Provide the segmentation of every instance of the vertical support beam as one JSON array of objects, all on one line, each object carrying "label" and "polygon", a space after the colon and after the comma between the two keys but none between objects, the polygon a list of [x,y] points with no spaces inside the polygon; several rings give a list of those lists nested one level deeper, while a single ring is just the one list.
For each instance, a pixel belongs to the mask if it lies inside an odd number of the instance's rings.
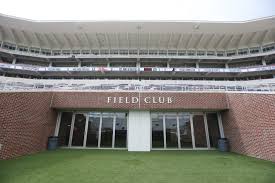
[{"label": "vertical support beam", "polygon": [[113,119],[113,128],[112,141],[112,148],[116,147],[115,146],[115,134],[116,120],[116,114],[114,114]]},{"label": "vertical support beam", "polygon": [[166,125],[165,120],[165,114],[163,114],[163,129],[164,143],[164,149],[168,148],[167,147],[166,140],[166,127],[165,123]]},{"label": "vertical support beam", "polygon": [[52,67],[52,61],[49,62],[49,67]]},{"label": "vertical support beam", "polygon": [[100,148],[101,139],[101,135],[102,121],[102,113],[100,113],[100,119],[99,132],[98,144],[98,148]]},{"label": "vertical support beam", "polygon": [[225,68],[228,69],[229,67],[228,63],[225,63]]},{"label": "vertical support beam", "polygon": [[78,67],[81,67],[81,62],[79,61],[78,63]]},{"label": "vertical support beam", "polygon": [[262,60],[262,65],[265,66],[266,66],[266,62],[264,58]]},{"label": "vertical support beam", "polygon": [[85,116],[86,116],[86,120],[85,127],[84,136],[83,147],[86,147],[87,137],[88,129],[89,117],[89,113],[86,113]]},{"label": "vertical support beam", "polygon": [[193,120],[193,114],[190,114],[190,121],[191,129],[192,143],[193,149],[195,149],[196,148],[195,143],[194,129]]},{"label": "vertical support beam", "polygon": [[110,67],[110,62],[107,62],[107,67]]},{"label": "vertical support beam", "polygon": [[167,64],[167,68],[170,68],[170,62],[168,60]]},{"label": "vertical support beam", "polygon": [[206,137],[207,143],[207,148],[210,149],[210,141],[208,127],[207,118],[206,113],[203,113],[204,122],[205,130]]},{"label": "vertical support beam", "polygon": [[140,65],[141,65],[139,60],[138,62],[137,60],[136,65],[137,73],[140,73]]},{"label": "vertical support beam", "polygon": [[59,132],[61,119],[62,113],[63,112],[58,112],[57,121],[56,122],[56,126],[54,134],[54,136],[58,136]]},{"label": "vertical support beam", "polygon": [[16,64],[16,57],[14,57],[12,63],[13,65]]},{"label": "vertical support beam", "polygon": [[178,144],[178,148],[181,149],[180,137],[180,133],[179,122],[179,115],[177,112],[177,130]]},{"label": "vertical support beam", "polygon": [[199,68],[199,62],[196,62],[196,68]]},{"label": "vertical support beam", "polygon": [[128,136],[127,140],[128,146],[128,151],[150,151],[152,146],[151,145],[151,138],[152,132],[151,117],[150,112],[149,110],[145,111],[137,111],[135,110],[131,111],[130,109],[129,114],[127,127],[128,131],[127,132]]},{"label": "vertical support beam", "polygon": [[219,127],[220,135],[221,138],[225,138],[223,126],[222,121],[222,117],[220,112],[218,112],[217,115],[218,119],[218,123]]},{"label": "vertical support beam", "polygon": [[75,113],[74,111],[72,118],[70,132],[69,141],[68,146],[71,147],[72,145],[73,132],[74,128],[75,118]]}]

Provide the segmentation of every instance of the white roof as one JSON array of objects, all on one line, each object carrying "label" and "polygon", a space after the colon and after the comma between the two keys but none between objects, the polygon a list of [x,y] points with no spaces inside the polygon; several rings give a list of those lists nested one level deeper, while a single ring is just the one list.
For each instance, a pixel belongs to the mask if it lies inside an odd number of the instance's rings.
[{"label": "white roof", "polygon": [[36,21],[17,18],[0,14],[0,41],[12,43],[29,47],[35,47],[48,49],[63,50],[98,50],[123,49],[127,50],[131,49],[160,50],[228,50],[252,47],[257,47],[275,42],[275,17],[271,17],[243,22],[218,22],[196,21]]}]

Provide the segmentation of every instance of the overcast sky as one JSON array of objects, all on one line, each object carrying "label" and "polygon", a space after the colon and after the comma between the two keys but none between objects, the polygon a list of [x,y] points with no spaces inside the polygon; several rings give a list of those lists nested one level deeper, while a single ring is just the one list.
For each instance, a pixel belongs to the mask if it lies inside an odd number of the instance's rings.
[{"label": "overcast sky", "polygon": [[39,20],[199,20],[222,21],[240,21],[260,18],[275,15],[275,0],[42,0],[2,0],[0,6],[0,13],[28,19]]}]

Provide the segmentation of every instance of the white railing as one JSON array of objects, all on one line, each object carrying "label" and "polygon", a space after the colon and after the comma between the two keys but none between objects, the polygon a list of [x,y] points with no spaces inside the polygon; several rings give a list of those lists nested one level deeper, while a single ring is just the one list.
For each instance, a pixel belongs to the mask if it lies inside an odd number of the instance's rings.
[{"label": "white railing", "polygon": [[26,71],[39,72],[43,73],[44,72],[184,72],[191,73],[189,72],[211,73],[246,73],[251,72],[270,71],[274,71],[275,69],[275,65],[259,66],[255,66],[236,68],[177,68],[145,67],[45,67],[29,65],[23,65],[0,63],[0,69],[24,70]]},{"label": "white railing", "polygon": [[275,92],[275,79],[260,80],[252,81],[191,81],[193,80],[185,81],[175,81],[171,80],[159,81],[141,80],[143,81],[133,80],[44,80],[28,79],[16,78],[0,77],[0,91],[143,91],[147,92],[154,91],[177,92],[200,91],[216,91],[225,92],[229,91],[238,92]]}]

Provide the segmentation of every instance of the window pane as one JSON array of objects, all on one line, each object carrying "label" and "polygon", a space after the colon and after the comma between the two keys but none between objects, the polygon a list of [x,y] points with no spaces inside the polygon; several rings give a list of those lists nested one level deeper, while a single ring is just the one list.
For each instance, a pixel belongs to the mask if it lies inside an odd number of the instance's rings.
[{"label": "window pane", "polygon": [[166,114],[165,117],[166,136],[166,144],[167,148],[171,147],[172,148],[178,148],[178,144],[177,127],[177,115],[175,114]]},{"label": "window pane", "polygon": [[127,114],[125,113],[116,113],[116,117],[115,132],[115,147],[126,147],[127,137]]},{"label": "window pane", "polygon": [[112,143],[113,129],[113,120],[114,116],[113,113],[103,113],[102,116],[102,120],[101,137],[101,146],[99,147],[112,147]]},{"label": "window pane", "polygon": [[190,115],[186,113],[179,113],[179,122],[180,138],[181,148],[191,148],[193,147],[192,144],[191,126],[190,123]]},{"label": "window pane", "polygon": [[100,113],[89,113],[88,129],[87,132],[87,139],[86,146],[89,147],[98,147],[99,130],[100,120]]},{"label": "window pane", "polygon": [[203,115],[194,115],[193,118],[194,133],[195,139],[195,143],[196,147],[207,147],[207,143],[206,139],[205,128]]},{"label": "window pane", "polygon": [[69,139],[70,133],[71,124],[72,118],[72,112],[62,112],[61,120],[60,122],[59,135],[58,133],[59,139],[59,145],[62,146],[68,146]]},{"label": "window pane", "polygon": [[163,127],[163,115],[159,114],[152,114],[152,147],[155,148],[164,148],[164,144]]},{"label": "window pane", "polygon": [[83,146],[84,135],[85,129],[86,118],[84,114],[76,114],[75,119],[74,128],[73,133],[72,146]]},{"label": "window pane", "polygon": [[210,145],[212,147],[217,147],[218,143],[218,139],[220,138],[220,134],[219,130],[217,114],[215,113],[211,113],[207,114],[207,120],[209,133]]}]

